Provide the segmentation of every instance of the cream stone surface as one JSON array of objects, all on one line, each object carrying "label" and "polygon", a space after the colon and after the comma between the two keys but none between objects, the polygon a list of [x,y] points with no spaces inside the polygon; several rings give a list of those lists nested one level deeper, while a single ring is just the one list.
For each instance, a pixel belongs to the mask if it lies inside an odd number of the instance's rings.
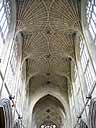
[{"label": "cream stone surface", "polygon": [[[5,50],[2,56],[4,63],[1,62],[2,67],[0,67],[0,70],[4,76],[4,80],[0,81],[0,94],[1,98],[9,98],[8,90],[6,89],[6,85],[12,95],[15,96],[14,102],[16,103],[16,109],[14,106],[12,109],[13,120],[13,124],[15,124],[19,114],[23,118],[19,120],[22,122],[22,128],[77,128],[79,127],[74,127],[76,124],[81,112],[83,108],[86,103],[86,97],[88,94],[88,89],[86,80],[85,71],[83,72],[82,64],[81,63],[82,55],[80,55],[80,37],[84,37],[85,41],[84,43],[87,47],[89,58],[86,69],[86,71],[88,66],[90,59],[92,64],[91,69],[92,69],[91,74],[93,70],[92,68],[96,69],[95,64],[96,66],[96,46],[89,36],[87,27],[85,14],[86,10],[87,0],[17,0],[11,1],[12,7],[12,22],[9,33],[8,38],[8,44],[4,45]],[[87,125],[88,121],[88,114],[89,108],[87,106],[82,115],[80,119],[82,119]],[[7,51],[8,53],[9,61],[7,67],[4,64],[8,62],[5,60]],[[95,89],[92,97],[96,97],[96,89]],[[12,66],[11,64],[12,56],[14,56]],[[7,45],[9,46],[10,43],[10,49],[7,49]],[[3,72],[3,66],[5,66],[4,73]],[[51,125],[55,125],[57,127],[51,127]],[[15,68],[15,73],[12,72]],[[95,79],[96,77],[96,70],[95,72]],[[18,110],[18,113],[15,111]]]},{"label": "cream stone surface", "polygon": [[[70,116],[68,96],[68,84],[69,80],[71,83],[71,60],[75,60],[74,41],[74,35],[76,32],[81,30],[80,25],[80,18],[78,2],[77,0],[22,0],[18,0],[17,5],[17,21],[16,28],[17,32],[21,32],[23,37],[23,51],[22,66],[25,62],[26,64],[26,79],[27,79],[26,83],[27,97],[29,97],[28,114],[29,112],[28,117],[27,116],[25,120],[30,119],[28,124],[29,128],[31,128],[34,124],[34,127],[38,127],[46,121],[48,116],[48,112],[47,114],[46,111],[48,105],[53,114],[50,114],[50,121],[54,122],[58,128],[59,127],[69,128],[68,120],[70,123]],[[53,100],[51,102],[50,98],[52,97],[57,98],[61,103],[63,107],[65,112],[63,112],[63,110],[58,103]],[[47,100],[43,101],[42,100],[43,98]],[[37,103],[41,102],[40,105]],[[63,124],[61,123],[62,121],[63,119]],[[36,108],[34,106],[35,104]],[[31,118],[34,117],[34,119]],[[52,96],[47,96],[50,95]],[[34,112],[33,110],[34,107]],[[61,115],[63,114],[64,116]]]}]

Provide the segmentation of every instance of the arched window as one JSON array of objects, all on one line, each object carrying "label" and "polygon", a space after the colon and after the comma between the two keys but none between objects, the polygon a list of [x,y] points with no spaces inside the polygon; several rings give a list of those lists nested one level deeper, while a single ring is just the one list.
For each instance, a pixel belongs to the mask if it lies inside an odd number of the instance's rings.
[{"label": "arched window", "polygon": [[0,0],[0,55],[1,57],[3,47],[6,41],[9,29],[10,21],[10,10],[11,12],[10,8],[10,4],[9,0]]},{"label": "arched window", "polygon": [[82,38],[80,38],[80,52],[81,64],[83,71],[84,76],[88,90],[89,93],[91,88],[92,90],[92,87],[96,78],[95,72],[93,67],[92,62],[90,58],[89,53],[87,47],[85,43],[85,40]]},{"label": "arched window", "polygon": [[56,125],[54,124],[50,124],[48,125],[42,124],[40,128],[56,128]]},{"label": "arched window", "polygon": [[88,27],[89,31],[91,36],[94,41],[95,45],[96,43],[96,0],[88,0],[87,5],[86,12]]}]

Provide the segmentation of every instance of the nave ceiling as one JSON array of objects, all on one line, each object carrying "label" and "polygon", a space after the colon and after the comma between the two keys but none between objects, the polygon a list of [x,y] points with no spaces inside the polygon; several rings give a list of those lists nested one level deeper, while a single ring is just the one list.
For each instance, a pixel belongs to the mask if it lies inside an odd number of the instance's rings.
[{"label": "nave ceiling", "polygon": [[62,92],[62,90],[68,91],[68,83],[71,79],[71,60],[75,60],[74,41],[74,37],[76,33],[76,32],[81,31],[80,18],[80,1],[78,0],[16,0],[17,4],[17,15],[16,30],[17,32],[21,32],[23,39],[23,47],[22,45],[23,54],[22,63],[26,62],[27,79],[27,83],[29,88],[29,95],[35,94],[35,92],[43,89],[44,88],[48,94],[47,90],[47,88],[49,92],[52,88],[55,92],[57,88],[57,90],[58,94]]}]

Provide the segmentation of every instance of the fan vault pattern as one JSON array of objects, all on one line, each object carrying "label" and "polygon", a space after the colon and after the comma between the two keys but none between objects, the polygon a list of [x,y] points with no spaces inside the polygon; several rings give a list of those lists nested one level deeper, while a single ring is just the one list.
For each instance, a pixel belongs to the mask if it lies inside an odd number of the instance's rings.
[{"label": "fan vault pattern", "polygon": [[[23,41],[23,57],[22,61],[27,63],[26,64],[27,78],[27,82],[29,89],[29,95],[34,94],[37,90],[41,88],[46,90],[46,92],[48,88],[49,90],[53,88],[54,92],[57,88],[59,94],[63,89],[67,91],[68,87],[68,80],[72,80],[70,79],[71,69],[71,59],[75,60],[74,47],[74,35],[77,31],[81,31],[80,22],[80,15],[78,5],[78,0],[16,0],[17,4],[17,16],[16,31],[22,33]],[[43,121],[44,117],[42,117]]]},{"label": "fan vault pattern", "polygon": [[[28,57],[29,61],[27,62],[31,63],[26,67],[29,67],[31,70],[30,65],[36,65],[35,67],[31,66],[33,70],[37,69],[36,73],[40,71],[37,70],[44,70],[45,72],[56,71],[55,67],[57,67],[54,65],[60,65],[60,61],[64,67],[64,59],[68,58],[69,57],[74,58],[74,45],[73,34],[78,30],[80,30],[80,25],[79,21],[80,19],[78,11],[78,6],[77,1],[71,0],[70,1],[66,0],[25,0],[17,0],[17,31],[22,31],[24,40],[23,45],[23,59]],[[35,72],[30,70],[31,74]],[[67,73],[68,75],[70,71],[69,67],[69,71]],[[29,71],[28,74],[30,74]],[[40,67],[37,66],[39,65]]]}]

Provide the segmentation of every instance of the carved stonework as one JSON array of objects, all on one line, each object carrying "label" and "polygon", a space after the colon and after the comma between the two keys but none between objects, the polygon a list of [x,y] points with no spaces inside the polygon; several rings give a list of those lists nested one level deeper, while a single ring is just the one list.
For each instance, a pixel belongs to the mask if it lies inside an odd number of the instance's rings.
[{"label": "carved stonework", "polygon": [[[3,123],[1,124],[0,125],[1,128],[12,128],[12,110],[11,106],[10,101],[9,99],[1,99],[0,102],[0,121]],[[1,110],[2,110],[2,111],[1,112]],[[2,117],[2,115],[3,115],[3,116]],[[3,118],[3,119],[2,120],[2,118]],[[3,126],[4,126],[5,127],[3,127]]]}]

